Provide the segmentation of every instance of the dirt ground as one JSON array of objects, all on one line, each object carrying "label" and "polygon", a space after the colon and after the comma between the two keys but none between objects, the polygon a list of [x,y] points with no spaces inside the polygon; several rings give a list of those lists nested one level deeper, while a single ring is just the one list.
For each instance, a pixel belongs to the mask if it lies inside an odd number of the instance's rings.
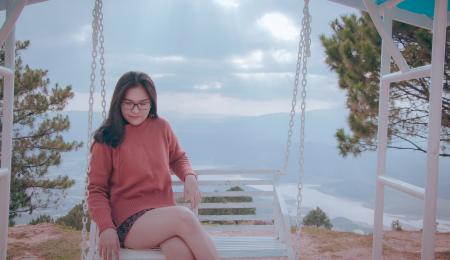
[{"label": "dirt ground", "polygon": [[[51,224],[40,224],[38,225],[25,225],[13,227],[9,229],[8,245],[8,260],[29,259],[79,259],[79,251],[78,246],[81,240],[81,235],[79,231],[72,230]],[[307,260],[310,259],[371,259],[372,235],[361,235],[353,233],[333,231],[306,227],[302,231],[302,238],[300,242],[301,254],[301,259]],[[386,231],[384,234],[384,249],[383,251],[384,259],[403,260],[420,259],[421,237],[421,232],[417,231]],[[438,233],[436,241],[435,256],[438,260],[445,259],[450,260],[450,233]],[[261,232],[246,233],[226,232],[212,232],[211,235],[226,235],[230,236],[237,235],[269,235]],[[259,258],[260,260],[279,259],[285,258]],[[294,233],[291,238],[296,242],[296,237]]]}]

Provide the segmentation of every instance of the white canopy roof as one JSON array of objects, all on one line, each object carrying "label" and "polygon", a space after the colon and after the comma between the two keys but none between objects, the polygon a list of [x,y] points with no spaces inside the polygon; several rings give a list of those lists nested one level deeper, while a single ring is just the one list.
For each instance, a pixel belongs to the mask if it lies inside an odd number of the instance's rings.
[{"label": "white canopy roof", "polygon": [[[410,11],[406,9],[400,8],[400,6],[394,6],[391,10],[392,19],[410,24],[416,26],[432,30],[432,21],[433,19],[425,15]],[[364,0],[328,0],[334,2],[364,11],[367,11],[367,9],[363,1]],[[402,1],[395,1],[385,1],[378,5],[387,5],[391,2],[404,2]],[[419,0],[429,5],[429,0]],[[447,24],[450,25],[450,14],[447,20],[448,20]]]}]

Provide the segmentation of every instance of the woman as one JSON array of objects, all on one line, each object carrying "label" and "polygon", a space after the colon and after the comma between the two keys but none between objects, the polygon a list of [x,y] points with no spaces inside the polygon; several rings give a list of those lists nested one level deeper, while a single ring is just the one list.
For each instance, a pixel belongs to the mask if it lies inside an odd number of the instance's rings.
[{"label": "woman", "polygon": [[107,260],[119,258],[119,248],[147,249],[159,246],[167,259],[219,259],[218,254],[211,239],[193,213],[185,207],[175,205],[171,186],[170,169],[184,182],[184,195],[191,203],[192,209],[197,206],[201,198],[197,182],[197,174],[193,171],[186,155],[181,148],[176,137],[167,121],[157,116],[157,96],[153,82],[149,76],[144,73],[132,71],[124,74],[117,82],[112,98],[108,118],[94,134],[94,141],[91,147],[91,158],[89,170],[88,195],[88,203],[91,216],[98,226],[100,235],[98,248],[100,256]]}]

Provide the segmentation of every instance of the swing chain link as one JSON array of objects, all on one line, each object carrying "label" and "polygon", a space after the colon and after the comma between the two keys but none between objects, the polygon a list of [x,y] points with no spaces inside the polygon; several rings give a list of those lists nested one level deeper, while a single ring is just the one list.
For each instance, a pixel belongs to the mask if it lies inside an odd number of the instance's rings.
[{"label": "swing chain link", "polygon": [[106,118],[106,93],[105,68],[104,49],[104,45],[103,24],[103,15],[102,11],[103,7],[103,2],[100,0],[99,3],[99,12],[98,16],[99,34],[98,36],[100,44],[99,50],[100,56],[99,62],[100,62],[101,87],[101,91],[102,103],[101,101],[102,109],[102,117],[104,121]]},{"label": "swing chain link", "polygon": [[[95,88],[95,81],[96,77],[95,73],[97,66],[96,60],[97,58],[97,52],[99,28],[99,21],[101,10],[102,5],[101,0],[96,0],[94,8],[92,12],[93,19],[92,24],[92,54],[90,81],[89,110],[88,115],[88,119],[87,150],[87,163],[90,162],[90,153],[89,148],[91,147],[92,141],[91,135],[92,131],[93,113],[94,96]],[[87,175],[89,172],[89,163],[88,163],[86,169],[86,176],[84,188],[84,198],[82,201],[83,216],[82,219],[82,231],[81,254],[81,259],[87,259],[88,250],[89,248],[87,236],[88,208],[86,200],[87,196],[87,188],[88,180]],[[100,54],[103,56],[103,53]]]},{"label": "swing chain link", "polygon": [[[300,72],[305,75],[306,73],[306,68],[301,69],[302,67],[302,54],[304,53],[303,49],[306,48],[306,53],[307,57],[311,56],[310,48],[311,44],[311,40],[309,36],[305,43],[305,31],[308,30],[308,34],[310,34],[310,26],[305,26],[306,22],[303,16],[300,36],[300,40],[298,46],[297,58],[296,71],[294,83],[289,122],[288,135],[285,152],[285,155],[283,167],[282,174],[287,174],[287,169],[289,161],[292,143],[292,139],[293,129],[295,123],[296,105],[297,101],[299,80]],[[307,4],[309,7],[309,0],[305,0],[305,6],[303,12],[304,14],[308,13],[309,16],[309,10],[305,12],[305,8],[307,8]],[[311,22],[311,15],[307,18],[309,25]],[[303,75],[302,80],[306,80]],[[305,107],[304,103],[302,109]]]},{"label": "swing chain link", "polygon": [[300,249],[301,227],[302,224],[301,219],[301,208],[302,202],[304,166],[305,132],[306,101],[307,72],[307,63],[308,59],[311,55],[310,49],[311,45],[311,21],[312,19],[309,10],[309,1],[305,0],[305,5],[303,10],[302,29],[302,37],[301,37],[304,42],[304,47],[302,51],[302,78],[301,83],[302,87],[301,92],[301,99],[300,132],[300,141],[299,170],[298,183],[297,203],[296,230],[297,244],[296,251],[296,259],[300,259]]},{"label": "swing chain link", "polygon": [[289,160],[292,143],[292,139],[293,129],[295,122],[296,104],[297,100],[298,90],[299,77],[301,69],[301,56],[303,51],[304,45],[304,40],[303,24],[302,29],[300,33],[300,38],[298,46],[297,58],[296,71],[294,81],[293,91],[292,98],[289,123],[287,143],[286,144],[285,155],[282,173],[287,175],[287,171]]},{"label": "swing chain link", "polygon": [[288,134],[286,146],[284,162],[282,172],[282,174],[287,174],[287,170],[288,166],[292,143],[293,127],[294,127],[299,84],[300,72],[302,75],[301,83],[302,87],[301,93],[300,138],[300,147],[298,184],[296,219],[296,236],[297,240],[294,247],[296,259],[300,259],[300,254],[301,216],[302,194],[303,189],[304,161],[305,114],[306,110],[307,61],[307,60],[311,55],[310,46],[311,48],[311,17],[309,11],[309,0],[305,0],[303,11],[303,16],[301,24],[300,41],[299,39],[298,49],[296,69],[291,106]]}]

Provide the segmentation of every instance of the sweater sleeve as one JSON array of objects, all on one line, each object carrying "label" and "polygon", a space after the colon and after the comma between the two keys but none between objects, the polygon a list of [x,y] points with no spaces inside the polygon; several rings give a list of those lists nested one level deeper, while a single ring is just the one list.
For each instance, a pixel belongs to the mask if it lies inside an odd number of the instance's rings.
[{"label": "sweater sleeve", "polygon": [[175,134],[171,128],[169,123],[167,123],[167,135],[169,147],[169,165],[171,170],[178,176],[180,180],[184,182],[187,175],[194,175],[197,179],[197,174],[193,171],[190,163],[188,158],[186,154],[182,149]]},{"label": "sweater sleeve", "polygon": [[91,154],[87,191],[88,189],[88,198],[87,198],[89,210],[93,219],[99,227],[99,234],[108,228],[116,228],[112,220],[110,203],[109,199],[110,193],[109,181],[112,171],[112,149],[106,144],[94,142],[91,148]]}]

